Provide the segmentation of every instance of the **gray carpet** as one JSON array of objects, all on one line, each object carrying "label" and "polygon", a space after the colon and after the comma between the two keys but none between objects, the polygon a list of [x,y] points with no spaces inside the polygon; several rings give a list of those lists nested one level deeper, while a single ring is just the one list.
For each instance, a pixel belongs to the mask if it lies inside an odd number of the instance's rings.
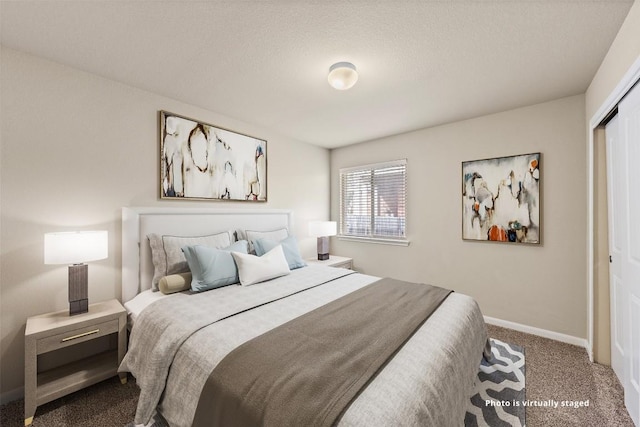
[{"label": "gray carpet", "polygon": [[[122,385],[118,377],[115,377],[38,407],[32,426],[37,427],[122,427],[134,419],[139,392],[138,388],[130,375],[128,384]],[[0,406],[0,427],[22,427],[24,423],[24,400],[20,400]]]},{"label": "gray carpet", "polygon": [[[526,400],[590,400],[589,408],[562,408],[526,407],[526,421],[528,427],[589,426],[634,427],[624,407],[622,390],[613,372],[609,367],[589,362],[586,351],[582,348],[502,328],[488,326],[490,336],[526,348]],[[89,426],[112,427],[123,427],[133,419],[138,397],[138,388],[131,379],[126,385],[121,385],[118,379],[114,378],[37,408],[33,427],[85,427]],[[23,401],[19,400],[0,407],[0,426],[5,427],[22,427],[24,422]]]},{"label": "gray carpet", "polygon": [[574,426],[597,427],[635,427],[624,406],[622,389],[615,375],[610,367],[590,362],[587,354],[584,348],[496,326],[488,325],[489,336],[500,340],[526,347],[526,399],[532,401],[544,401],[552,399],[556,401],[582,401],[589,400],[589,407],[576,408],[566,407],[526,407],[526,427],[557,427]]}]

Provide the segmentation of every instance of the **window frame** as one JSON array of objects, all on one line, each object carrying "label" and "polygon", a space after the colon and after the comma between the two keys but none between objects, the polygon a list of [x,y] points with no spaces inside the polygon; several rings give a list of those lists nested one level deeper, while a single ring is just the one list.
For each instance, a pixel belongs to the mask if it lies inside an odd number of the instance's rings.
[{"label": "window frame", "polygon": [[[408,238],[407,227],[408,177],[408,163],[406,158],[396,160],[349,167],[339,169],[339,221],[338,226],[339,230],[337,238],[340,240],[375,243],[402,246],[408,246],[410,242]],[[343,176],[348,173],[363,171],[371,171],[398,166],[403,166],[404,170],[404,236],[388,236],[374,235],[373,233],[376,215],[371,214],[371,234],[365,235],[343,234],[343,226],[345,225]],[[374,199],[370,188],[371,209],[374,213]]]}]

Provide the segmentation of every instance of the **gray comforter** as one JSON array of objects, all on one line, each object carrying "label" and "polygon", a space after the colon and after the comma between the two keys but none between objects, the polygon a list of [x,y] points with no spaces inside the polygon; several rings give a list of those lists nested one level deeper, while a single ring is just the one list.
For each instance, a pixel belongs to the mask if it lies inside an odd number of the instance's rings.
[{"label": "gray comforter", "polygon": [[[339,269],[320,267],[308,267],[292,271],[290,275],[251,287],[231,286],[195,295],[177,295],[156,302],[141,313],[133,327],[129,350],[120,370],[132,372],[141,389],[135,423],[147,423],[156,408],[172,426],[189,426],[193,419],[200,392],[213,368],[235,347],[279,325],[372,282],[377,278]],[[340,421],[341,426],[401,425],[412,426],[458,426],[463,423],[464,411],[478,367],[486,339],[486,332],[482,316],[475,301],[469,297],[453,293],[353,402]]]}]

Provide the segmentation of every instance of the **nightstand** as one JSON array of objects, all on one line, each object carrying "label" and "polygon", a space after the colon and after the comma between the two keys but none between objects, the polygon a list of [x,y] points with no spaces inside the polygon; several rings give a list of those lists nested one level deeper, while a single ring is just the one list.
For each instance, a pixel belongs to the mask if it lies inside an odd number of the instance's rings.
[{"label": "nightstand", "polygon": [[322,265],[332,267],[336,267],[349,269],[353,269],[353,260],[352,258],[330,255],[329,260],[318,260],[317,258],[311,259],[307,259],[306,262],[311,265]]},{"label": "nightstand", "polygon": [[[126,352],[126,336],[127,314],[120,302],[115,300],[91,304],[87,313],[71,316],[68,309],[27,318],[25,337],[25,426],[31,425],[37,406],[41,405],[116,375],[118,367]],[[126,383],[126,373],[119,374],[122,384]]]}]

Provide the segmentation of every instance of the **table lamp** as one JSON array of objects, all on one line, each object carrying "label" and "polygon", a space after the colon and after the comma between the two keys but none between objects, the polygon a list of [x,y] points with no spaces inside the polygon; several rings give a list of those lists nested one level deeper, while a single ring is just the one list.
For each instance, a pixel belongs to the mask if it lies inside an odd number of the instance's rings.
[{"label": "table lamp", "polygon": [[84,262],[106,259],[108,255],[108,231],[79,231],[75,232],[66,232],[46,233],[44,240],[44,264],[69,264],[68,270],[69,302],[69,314],[74,315],[88,312],[88,267]]},{"label": "table lamp", "polygon": [[335,236],[337,233],[337,223],[334,221],[314,221],[309,223],[309,234],[313,237],[317,237],[317,246],[318,260],[325,260],[329,259],[329,236]]}]

